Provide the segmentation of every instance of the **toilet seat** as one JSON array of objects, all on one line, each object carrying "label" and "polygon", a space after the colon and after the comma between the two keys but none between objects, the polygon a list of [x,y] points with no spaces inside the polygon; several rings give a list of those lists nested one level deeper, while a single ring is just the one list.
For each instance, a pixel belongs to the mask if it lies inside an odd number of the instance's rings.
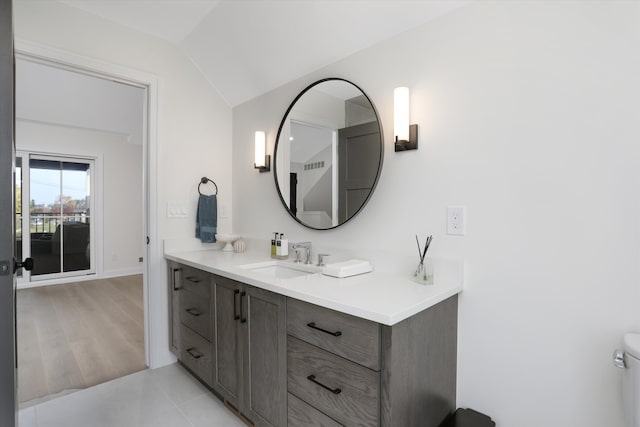
[{"label": "toilet seat", "polygon": [[640,334],[628,333],[624,335],[624,351],[636,359],[640,359]]}]

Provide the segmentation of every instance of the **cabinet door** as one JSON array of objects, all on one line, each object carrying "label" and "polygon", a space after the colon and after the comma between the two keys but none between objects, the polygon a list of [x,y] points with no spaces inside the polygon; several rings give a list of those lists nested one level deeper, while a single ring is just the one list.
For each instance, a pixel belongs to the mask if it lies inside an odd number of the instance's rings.
[{"label": "cabinet door", "polygon": [[286,345],[286,301],[284,296],[246,285],[245,289],[246,295],[242,297],[242,317],[246,316],[246,322],[241,324],[243,330],[244,396],[243,413],[258,426],[285,426],[287,422],[287,385],[286,378],[287,374]]},{"label": "cabinet door", "polygon": [[241,285],[233,280],[218,276],[213,276],[215,302],[214,349],[216,362],[214,366],[214,388],[230,403],[239,409],[241,392],[241,381],[242,375],[240,339],[240,292]]},{"label": "cabinet door", "polygon": [[170,349],[176,356],[179,356],[180,348],[180,318],[179,313],[180,307],[179,294],[181,280],[180,275],[180,265],[174,262],[168,262],[168,288],[170,307],[169,337]]}]

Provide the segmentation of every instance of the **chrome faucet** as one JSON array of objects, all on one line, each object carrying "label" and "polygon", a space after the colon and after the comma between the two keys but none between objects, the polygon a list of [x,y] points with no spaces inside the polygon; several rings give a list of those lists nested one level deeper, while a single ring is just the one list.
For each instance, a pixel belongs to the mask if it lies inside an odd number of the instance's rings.
[{"label": "chrome faucet", "polygon": [[324,259],[326,257],[331,255],[329,254],[324,253],[320,253],[316,256],[318,256],[318,261],[317,265],[318,267],[322,267],[325,266]]},{"label": "chrome faucet", "polygon": [[298,243],[293,243],[292,246],[293,249],[296,250],[296,261],[294,262],[300,262],[298,249],[305,249],[305,264],[311,264],[311,242],[300,242]]}]

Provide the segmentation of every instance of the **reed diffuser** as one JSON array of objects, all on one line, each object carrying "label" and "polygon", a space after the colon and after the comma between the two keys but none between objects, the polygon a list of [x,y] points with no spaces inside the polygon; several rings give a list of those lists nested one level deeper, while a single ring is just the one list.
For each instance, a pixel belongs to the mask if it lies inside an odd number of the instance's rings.
[{"label": "reed diffuser", "polygon": [[433,236],[431,235],[427,237],[424,247],[424,249],[421,249],[418,237],[416,234],[416,241],[418,249],[419,259],[420,261],[414,273],[413,280],[421,284],[428,285],[433,285],[433,264],[430,259],[426,258],[426,254],[430,245],[432,241]]}]

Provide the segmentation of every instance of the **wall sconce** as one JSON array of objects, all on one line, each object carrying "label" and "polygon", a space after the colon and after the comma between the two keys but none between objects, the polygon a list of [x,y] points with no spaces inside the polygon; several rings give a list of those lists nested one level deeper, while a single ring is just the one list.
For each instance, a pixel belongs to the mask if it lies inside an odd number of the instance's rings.
[{"label": "wall sconce", "polygon": [[418,141],[418,124],[410,125],[410,100],[408,87],[398,87],[394,89],[394,122],[395,152],[417,149]]},{"label": "wall sconce", "polygon": [[258,130],[255,134],[255,157],[254,168],[258,169],[261,172],[266,172],[270,171],[270,156],[266,154],[266,133]]}]

